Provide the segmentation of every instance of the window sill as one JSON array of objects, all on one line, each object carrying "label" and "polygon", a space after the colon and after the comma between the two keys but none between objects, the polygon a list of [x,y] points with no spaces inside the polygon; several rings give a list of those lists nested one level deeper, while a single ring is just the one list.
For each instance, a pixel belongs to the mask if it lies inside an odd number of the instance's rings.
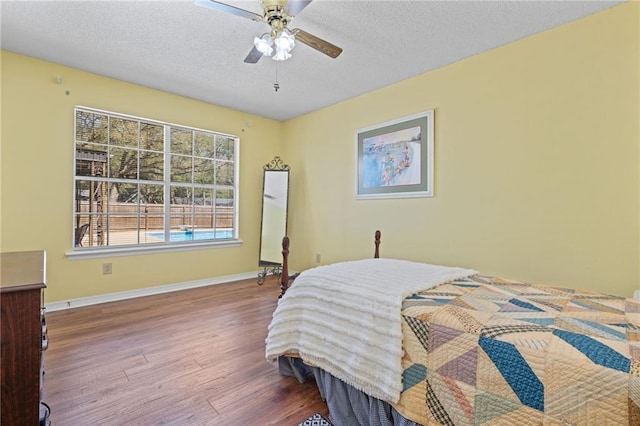
[{"label": "window sill", "polygon": [[212,241],[193,243],[179,243],[144,246],[140,246],[109,248],[84,248],[65,253],[65,256],[70,260],[72,260],[126,256],[151,254],[156,253],[184,251],[217,248],[239,247],[243,244],[243,240],[228,240],[226,241]]}]

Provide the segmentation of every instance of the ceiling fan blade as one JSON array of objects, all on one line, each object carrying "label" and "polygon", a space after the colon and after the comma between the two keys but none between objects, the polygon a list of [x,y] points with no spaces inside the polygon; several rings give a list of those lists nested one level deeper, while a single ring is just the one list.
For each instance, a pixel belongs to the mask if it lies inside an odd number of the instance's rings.
[{"label": "ceiling fan blade", "polygon": [[299,13],[313,1],[314,0],[289,0],[286,5],[287,15],[295,17]]},{"label": "ceiling fan blade", "polygon": [[247,56],[244,60],[245,63],[249,63],[254,64],[258,62],[263,55],[258,49],[254,46]]},{"label": "ceiling fan blade", "polygon": [[262,21],[263,19],[262,15],[233,6],[220,2],[212,0],[193,0],[196,5],[205,7],[217,10],[237,16],[250,19],[254,21]]},{"label": "ceiling fan blade", "polygon": [[342,53],[342,49],[339,47],[307,32],[298,28],[291,30],[294,32],[296,41],[299,41],[333,58],[337,57]]}]

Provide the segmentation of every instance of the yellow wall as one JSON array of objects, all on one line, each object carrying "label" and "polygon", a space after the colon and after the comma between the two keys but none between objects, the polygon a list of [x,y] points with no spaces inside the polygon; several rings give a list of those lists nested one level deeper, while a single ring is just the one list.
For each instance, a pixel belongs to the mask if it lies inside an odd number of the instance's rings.
[{"label": "yellow wall", "polygon": [[[488,274],[629,296],[640,287],[639,193],[640,159],[639,55],[638,51],[639,3],[625,4],[310,114],[285,123],[286,159],[292,166],[290,237],[292,266],[299,270],[314,266],[317,252],[324,263],[373,255],[373,230],[382,230],[382,256],[393,257],[474,268]],[[430,109],[435,109],[435,198],[355,200],[355,130]]]},{"label": "yellow wall", "polygon": [[[45,295],[48,302],[59,301],[155,286],[179,283],[257,271],[263,166],[282,150],[282,123],[57,65],[2,51],[1,180],[1,251],[16,251],[46,249],[48,256],[48,287]],[[101,259],[67,260],[65,253],[71,251],[73,168],[73,107],[80,105],[227,133],[240,136],[240,238],[245,242],[241,247],[199,250]],[[106,261],[113,263],[113,275],[102,275],[102,264]],[[59,75],[64,80],[62,85],[55,84]]]}]

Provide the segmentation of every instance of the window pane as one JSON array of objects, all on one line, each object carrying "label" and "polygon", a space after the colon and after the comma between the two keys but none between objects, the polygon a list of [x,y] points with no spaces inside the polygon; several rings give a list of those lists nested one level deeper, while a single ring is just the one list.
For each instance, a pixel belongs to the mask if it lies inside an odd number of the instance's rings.
[{"label": "window pane", "polygon": [[138,205],[138,185],[135,183],[130,184],[116,183],[110,184],[110,201],[108,206],[109,222],[109,245],[126,245],[138,243],[138,228],[139,224]]},{"label": "window pane", "polygon": [[74,224],[75,224],[74,233],[74,246],[76,247],[89,246],[91,237],[91,233],[89,229],[90,223],[90,216],[87,214],[76,214]]},{"label": "window pane", "polygon": [[159,125],[141,122],[140,125],[140,148],[142,149],[163,152],[164,142],[164,130],[163,126]]},{"label": "window pane", "polygon": [[213,160],[202,159],[198,158],[194,158],[194,182],[201,184],[214,184],[214,164]]},{"label": "window pane", "polygon": [[76,118],[76,141],[93,142],[107,144],[108,126],[108,117],[105,115],[82,111],[77,111]]},{"label": "window pane", "polygon": [[[214,192],[214,190],[210,188],[194,188],[194,205],[195,225],[198,230],[210,230],[215,228]],[[200,234],[197,239],[205,239],[212,238],[215,236],[208,234]]]},{"label": "window pane", "polygon": [[89,246],[90,235],[89,228],[91,217],[89,216],[90,208],[89,202],[92,186],[91,188],[92,182],[81,180],[77,180],[75,186],[74,221],[74,246]]},{"label": "window pane", "polygon": [[216,222],[215,227],[218,228],[234,229],[234,224],[233,218],[234,212],[234,201],[233,190],[217,190],[215,202]]},{"label": "window pane", "polygon": [[115,206],[115,202],[120,205],[126,205],[137,204],[138,194],[138,185],[135,183],[111,183],[110,188],[109,198]]},{"label": "window pane", "polygon": [[234,155],[234,151],[235,139],[225,136],[221,136],[217,135],[216,138],[216,158],[219,159],[231,160],[235,160]]},{"label": "window pane", "polygon": [[215,183],[218,185],[228,185],[230,186],[234,184],[234,163],[224,162],[220,161],[216,161],[216,174]]},{"label": "window pane", "polygon": [[192,202],[193,189],[189,186],[172,186],[170,192],[171,200],[171,205],[176,205],[191,204]]},{"label": "window pane", "polygon": [[193,226],[193,188],[184,186],[172,186],[170,191],[171,197],[171,204],[170,208],[171,220],[171,229],[185,229]]},{"label": "window pane", "polygon": [[83,143],[76,143],[76,176],[104,176],[106,171],[107,157],[107,145],[102,145]]},{"label": "window pane", "polygon": [[181,154],[192,155],[192,136],[193,132],[182,129],[176,128],[171,128],[171,144],[170,149],[171,153]]},{"label": "window pane", "polygon": [[164,189],[163,185],[148,185],[142,184],[140,187],[140,203],[139,207],[140,219],[140,243],[144,244],[164,242]]},{"label": "window pane", "polygon": [[84,213],[89,212],[88,206],[88,202],[90,193],[90,182],[83,180],[77,180],[75,183],[75,198],[74,213]]},{"label": "window pane", "polygon": [[84,225],[88,225],[84,230],[80,241],[84,247],[106,244],[106,230],[107,224],[106,209],[108,189],[108,183],[101,181],[94,181],[78,180],[75,186],[75,203],[74,208],[75,220],[74,237],[75,245],[78,246],[78,235]]},{"label": "window pane", "polygon": [[191,157],[175,155],[171,155],[171,182],[192,182],[192,174]]},{"label": "window pane", "polygon": [[197,156],[209,158],[213,158],[215,151],[215,137],[213,134],[209,134],[201,132],[195,132],[194,137],[194,155]]},{"label": "window pane", "polygon": [[123,179],[137,179],[138,157],[138,151],[130,149],[111,147],[110,150],[110,163],[109,168],[110,170],[109,177]]},{"label": "window pane", "polygon": [[162,181],[164,178],[164,155],[161,153],[146,151],[140,151],[140,180],[147,180]]},{"label": "window pane", "polygon": [[[163,229],[164,231],[164,210],[162,204],[145,204],[142,206],[141,225],[145,232],[153,232],[154,234],[158,232],[163,235],[154,235],[155,240],[156,239],[164,240]],[[152,240],[147,242],[153,242]]]},{"label": "window pane", "polygon": [[144,213],[145,206],[162,205],[164,202],[164,189],[163,185],[159,185],[141,184],[139,188],[140,188],[140,193],[141,213]]},{"label": "window pane", "polygon": [[132,148],[138,148],[138,121],[124,119],[120,118],[112,117],[110,121],[110,127],[109,140],[111,145],[115,145],[124,146]]},{"label": "window pane", "polygon": [[210,188],[194,188],[194,204],[197,206],[201,206],[199,211],[210,212],[214,212],[214,190]]}]

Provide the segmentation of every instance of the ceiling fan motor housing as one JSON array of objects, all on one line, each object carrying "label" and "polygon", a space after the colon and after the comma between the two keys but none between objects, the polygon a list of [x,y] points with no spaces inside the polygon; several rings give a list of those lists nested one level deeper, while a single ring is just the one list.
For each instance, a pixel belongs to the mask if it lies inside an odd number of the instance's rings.
[{"label": "ceiling fan motor housing", "polygon": [[262,4],[264,13],[263,18],[271,27],[271,37],[275,39],[277,35],[284,30],[293,17],[287,15],[284,10],[287,0],[262,0]]}]

